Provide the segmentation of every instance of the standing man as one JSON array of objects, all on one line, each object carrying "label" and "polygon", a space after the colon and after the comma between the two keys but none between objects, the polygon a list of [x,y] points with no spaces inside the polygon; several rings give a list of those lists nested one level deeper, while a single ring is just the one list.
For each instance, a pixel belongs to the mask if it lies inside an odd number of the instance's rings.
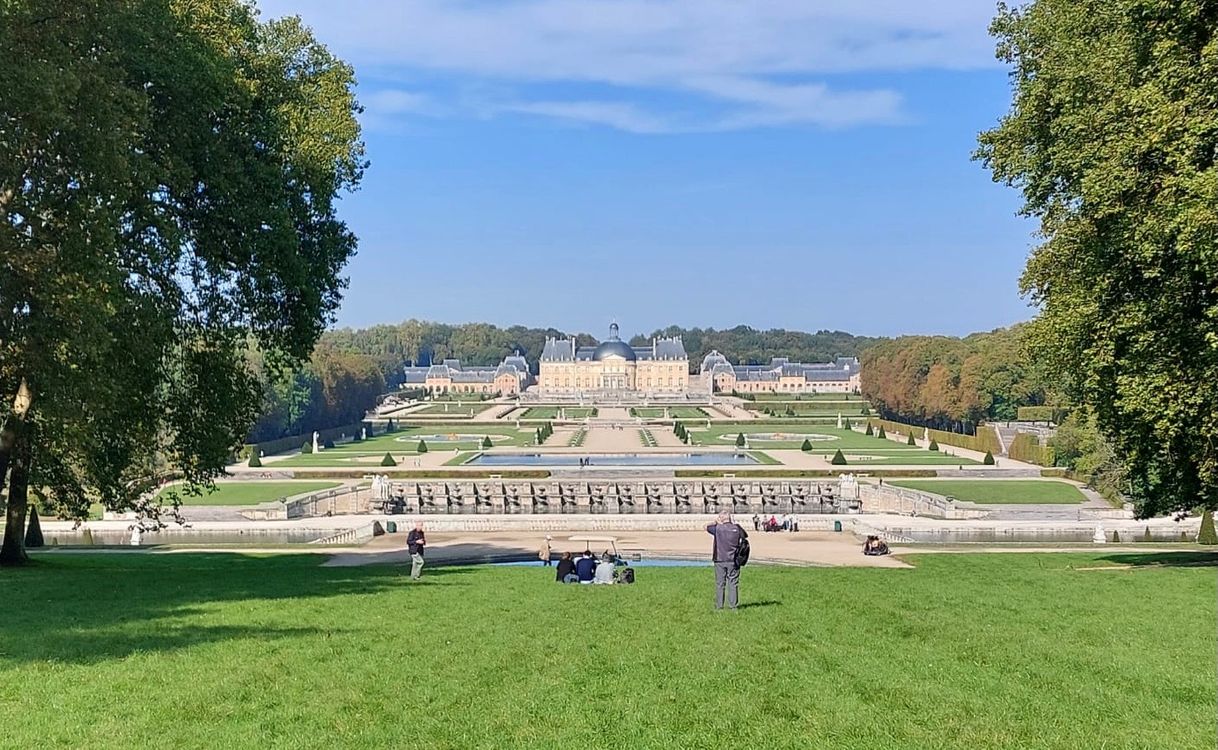
[{"label": "standing man", "polygon": [[407,540],[407,547],[412,559],[411,579],[418,581],[421,577],[421,573],[424,563],[424,550],[426,543],[422,520],[415,521],[414,528],[408,533]]},{"label": "standing man", "polygon": [[551,545],[551,535],[546,535],[539,549],[538,555],[544,566],[548,567],[552,565],[551,558],[552,554]]},{"label": "standing man", "polygon": [[731,514],[726,511],[721,511],[716,520],[706,527],[707,532],[714,537],[713,556],[716,579],[715,609],[720,610],[724,607],[725,593],[728,607],[733,610],[737,609],[738,599],[738,587],[740,568],[737,562],[737,553],[742,543],[747,537],[747,532],[740,526],[732,521]]}]

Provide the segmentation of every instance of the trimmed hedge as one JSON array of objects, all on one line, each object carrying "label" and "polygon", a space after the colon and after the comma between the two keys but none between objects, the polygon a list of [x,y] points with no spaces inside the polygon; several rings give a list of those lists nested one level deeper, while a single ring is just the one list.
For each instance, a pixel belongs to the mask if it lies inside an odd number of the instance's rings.
[{"label": "trimmed hedge", "polygon": [[36,509],[32,505],[29,509],[29,517],[24,542],[25,548],[39,548],[45,545],[44,537],[41,530],[39,517]]},{"label": "trimmed hedge", "polygon": [[812,444],[808,438],[805,438],[801,446],[801,451],[806,452],[812,452],[813,448]]},{"label": "trimmed hedge", "polygon": [[1206,509],[1203,513],[1200,528],[1197,539],[1198,543],[1204,545],[1218,545],[1218,532],[1215,528],[1215,524],[1212,510]]},{"label": "trimmed hedge", "polygon": [[987,451],[984,456],[982,461],[983,465],[995,465],[995,460],[991,452]]},{"label": "trimmed hedge", "polygon": [[[982,452],[1001,453],[1001,446],[996,432],[991,428],[982,426],[975,435],[968,435],[941,430],[929,429],[929,437],[934,440],[940,445],[947,445]],[[913,430],[922,430],[923,428],[898,421],[878,419],[877,422],[881,428],[903,433]]]},{"label": "trimmed hedge", "polygon": [[938,443],[932,438],[929,444],[928,449],[930,451],[936,451],[936,452],[940,450]]},{"label": "trimmed hedge", "polygon": [[[843,472],[833,469],[814,469],[794,470],[772,469],[744,469],[740,470],[720,469],[705,470],[693,469],[679,469],[674,472],[675,478],[725,478],[725,474],[732,474],[734,478],[750,479],[836,478]],[[912,469],[908,470],[892,469],[870,469],[860,473],[870,477],[915,478],[933,478],[938,476],[938,471],[930,469]]]},{"label": "trimmed hedge", "polygon": [[396,466],[397,462],[393,457],[390,452],[387,452],[379,464],[383,467]]},{"label": "trimmed hedge", "polygon": [[1055,406],[1025,406],[1017,408],[1017,420],[1033,422],[1052,422],[1060,424],[1063,419],[1073,410],[1069,407]]},{"label": "trimmed hedge", "polygon": [[481,469],[475,470],[460,470],[456,469],[442,470],[432,470],[422,469],[379,471],[374,467],[365,467],[361,469],[349,471],[334,470],[328,471],[301,471],[298,466],[294,471],[297,479],[359,479],[372,472],[394,479],[444,479],[463,480],[490,479],[492,475],[505,479],[544,479],[552,477],[549,470],[509,470],[497,471]]},{"label": "trimmed hedge", "polygon": [[840,448],[834,454],[830,462],[833,465],[846,465],[847,461]]},{"label": "trimmed hedge", "polygon": [[1042,446],[1038,436],[1031,433],[1018,433],[1008,448],[1008,456],[1013,459],[1042,466],[1049,467],[1053,466],[1055,461],[1055,449],[1051,446]]},{"label": "trimmed hedge", "polygon": [[[238,458],[243,460],[248,458],[256,448],[263,455],[274,455],[291,451],[296,449],[306,442],[310,443],[311,449],[312,432],[305,434],[289,436],[259,443],[245,445],[239,453]],[[367,426],[361,422],[320,430],[319,441],[336,440],[344,435],[358,435],[361,427]],[[368,434],[373,434],[370,428]]]}]

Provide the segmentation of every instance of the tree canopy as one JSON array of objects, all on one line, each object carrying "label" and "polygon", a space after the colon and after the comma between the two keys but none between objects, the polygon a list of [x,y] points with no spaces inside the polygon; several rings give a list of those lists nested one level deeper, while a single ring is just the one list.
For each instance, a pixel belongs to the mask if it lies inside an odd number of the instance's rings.
[{"label": "tree canopy", "polygon": [[1211,0],[1038,0],[1020,8],[1001,7],[992,27],[1000,59],[1012,66],[1013,106],[995,128],[981,135],[978,155],[998,180],[1022,190],[1025,214],[1039,220],[1043,241],[1032,253],[1022,280],[1023,288],[1042,309],[1030,339],[1044,361],[1056,367],[1056,378],[1075,402],[1087,405],[1126,470],[1132,497],[1145,515],[1218,504],[1218,238],[1218,99],[1214,95],[1218,72],[1218,3]]},{"label": "tree canopy", "polygon": [[355,238],[335,214],[337,196],[358,184],[365,166],[350,67],[327,52],[295,18],[261,23],[250,5],[236,0],[5,0],[0,9],[0,197],[0,484],[10,484],[2,562],[20,562],[27,487],[65,516],[80,516],[93,500],[114,508],[140,502],[149,475],[171,468],[195,482],[209,482],[244,438],[261,405],[261,387],[246,354],[255,347],[273,370],[306,358],[339,302],[344,282],[339,273],[355,249]]}]

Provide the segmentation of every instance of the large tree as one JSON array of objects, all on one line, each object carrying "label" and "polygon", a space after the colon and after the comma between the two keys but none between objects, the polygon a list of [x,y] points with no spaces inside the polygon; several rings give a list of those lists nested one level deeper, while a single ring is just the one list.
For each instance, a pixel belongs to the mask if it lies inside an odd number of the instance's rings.
[{"label": "large tree", "polygon": [[27,490],[40,494],[63,515],[80,516],[93,500],[115,508],[138,502],[149,475],[172,468],[194,482],[209,482],[248,432],[263,394],[245,353],[253,345],[273,369],[301,361],[332,317],[344,284],[339,273],[355,248],[355,238],[335,215],[337,195],[357,185],[364,167],[351,69],[320,46],[296,18],[261,23],[251,5],[239,0],[0,0],[0,192],[0,485],[10,484],[1,563],[20,563]]},{"label": "large tree", "polygon": [[1024,289],[1043,308],[1032,337],[1042,358],[1056,367],[1061,381],[1076,401],[1088,405],[1128,473],[1131,494],[1144,515],[1218,504],[1218,168],[1218,37],[1218,3],[1214,0],[1038,0],[1018,9],[1001,7],[993,26],[1000,58],[1012,66],[1013,105],[997,127],[981,136],[979,154],[998,180],[1022,189],[1025,214],[1039,219],[1043,241],[1032,254],[1022,281]]}]

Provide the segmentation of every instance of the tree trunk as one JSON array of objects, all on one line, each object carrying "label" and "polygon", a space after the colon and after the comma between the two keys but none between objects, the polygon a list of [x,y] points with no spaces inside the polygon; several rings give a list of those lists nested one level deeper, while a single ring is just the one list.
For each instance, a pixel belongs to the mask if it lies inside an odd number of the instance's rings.
[{"label": "tree trunk", "polygon": [[25,528],[28,504],[28,483],[31,454],[28,432],[18,436],[12,451],[10,487],[8,497],[3,543],[0,547],[0,565],[7,566],[24,564],[28,559],[24,546]]},{"label": "tree trunk", "polygon": [[13,402],[13,409],[0,430],[0,492],[4,489],[6,476],[8,472],[18,438],[24,424],[32,399],[32,395],[27,382],[22,378]]}]

